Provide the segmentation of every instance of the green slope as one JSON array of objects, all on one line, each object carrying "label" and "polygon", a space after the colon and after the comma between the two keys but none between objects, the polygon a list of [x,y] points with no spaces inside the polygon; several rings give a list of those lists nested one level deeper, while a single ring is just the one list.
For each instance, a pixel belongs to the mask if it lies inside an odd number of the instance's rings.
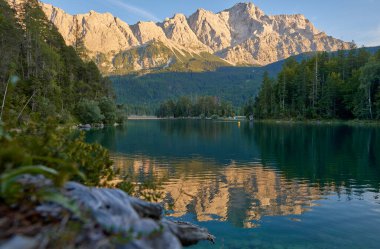
[{"label": "green slope", "polygon": [[176,49],[171,49],[162,42],[158,41],[153,41],[153,42],[124,51],[117,54],[113,57],[112,62],[107,61],[107,56],[103,54],[98,55],[95,61],[100,69],[104,74],[115,75],[123,75],[137,72],[141,74],[163,72],[198,72],[211,71],[221,67],[230,66],[230,64],[216,56],[206,52],[204,52],[197,54],[192,54],[187,51],[180,51]]},{"label": "green slope", "polygon": [[236,106],[242,105],[248,98],[257,94],[260,86],[263,69],[259,68],[237,68],[228,67],[215,70],[217,71],[198,73],[174,72],[149,74],[145,75],[131,75],[115,77],[110,78],[113,83],[114,89],[116,93],[118,102],[130,105],[146,106],[152,110],[158,106],[163,101],[169,99],[175,99],[181,96],[188,96],[193,97],[209,95],[213,96],[217,96],[224,100],[232,102]]},{"label": "green slope", "polygon": [[[193,97],[209,95],[218,97],[224,100],[229,101],[236,107],[241,106],[252,96],[256,96],[260,88],[264,72],[268,72],[271,77],[275,77],[281,70],[285,60],[262,67],[223,67],[219,68],[214,71],[194,73],[195,72],[158,72],[144,75],[134,74],[123,76],[116,76],[110,77],[117,96],[117,102],[137,106],[143,106],[152,112],[162,102],[169,99],[176,99],[181,96],[188,96]],[[298,62],[314,55],[314,53],[306,53],[294,57]],[[368,52],[375,53],[380,47],[367,48]]]}]

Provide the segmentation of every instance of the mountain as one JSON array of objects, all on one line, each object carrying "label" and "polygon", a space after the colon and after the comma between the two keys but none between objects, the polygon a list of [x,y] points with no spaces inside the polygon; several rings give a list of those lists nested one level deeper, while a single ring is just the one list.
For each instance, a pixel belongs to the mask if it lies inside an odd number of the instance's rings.
[{"label": "mountain", "polygon": [[[84,57],[94,60],[102,72],[106,74],[117,75],[144,70],[153,71],[206,71],[225,66],[258,65],[266,65],[304,52],[317,51],[334,51],[340,49],[348,49],[352,44],[334,38],[320,31],[303,15],[281,15],[269,16],[252,3],[239,3],[229,9],[216,13],[200,9],[188,17],[182,14],[177,14],[160,23],[148,22],[139,22],[133,25],[129,25],[118,18],[108,13],[99,13],[92,11],[86,14],[70,15],[58,8],[41,2],[40,4],[47,17],[56,26],[68,45],[74,46]],[[12,3],[26,0],[7,0]]]}]

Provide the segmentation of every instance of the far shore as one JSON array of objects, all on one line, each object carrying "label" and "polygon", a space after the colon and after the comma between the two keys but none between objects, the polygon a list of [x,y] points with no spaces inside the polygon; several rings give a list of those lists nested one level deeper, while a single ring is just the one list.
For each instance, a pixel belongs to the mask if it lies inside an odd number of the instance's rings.
[{"label": "far shore", "polygon": [[326,119],[316,120],[313,119],[307,120],[283,119],[265,119],[261,120],[255,120],[254,122],[258,123],[277,124],[302,124],[323,125],[342,125],[363,126],[380,126],[380,122],[376,120],[335,120],[337,119],[330,120]]},{"label": "far shore", "polygon": [[[380,122],[371,120],[322,120],[324,119],[318,120],[307,120],[285,119],[265,119],[261,120],[257,119],[252,122],[259,123],[270,123],[275,124],[273,123],[282,124],[311,124],[334,125],[362,125],[369,126],[367,125],[376,126],[380,126]],[[179,118],[169,117],[165,117],[161,118],[156,116],[141,115],[143,116],[136,115],[128,116],[128,120],[181,120],[185,119],[198,120],[202,119],[199,117],[183,117]],[[215,119],[207,118],[203,120],[227,121],[245,121],[249,122],[249,120],[241,116],[233,118],[221,118]]]},{"label": "far shore", "polygon": [[128,120],[154,120],[165,119],[163,118],[158,118],[157,116],[153,116],[141,115],[143,116],[135,115],[130,115],[129,117],[128,115]]},{"label": "far shore", "polygon": [[191,117],[176,117],[178,118],[170,117],[162,117],[143,115],[142,116],[136,115],[130,115],[129,117],[128,115],[128,120],[182,120],[186,119],[197,120],[214,120],[237,121],[242,121],[246,120],[246,118],[241,116],[232,117],[226,118],[227,117],[222,117],[215,119],[208,117],[209,118]]}]

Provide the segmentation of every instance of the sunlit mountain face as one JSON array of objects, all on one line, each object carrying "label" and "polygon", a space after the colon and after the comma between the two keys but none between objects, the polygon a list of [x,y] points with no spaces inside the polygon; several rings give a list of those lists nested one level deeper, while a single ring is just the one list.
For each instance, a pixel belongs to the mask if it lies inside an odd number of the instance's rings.
[{"label": "sunlit mountain face", "polygon": [[[379,242],[380,202],[380,132],[374,127],[357,127],[334,125],[260,124],[229,122],[195,121],[187,120],[163,121],[130,121],[124,127],[88,132],[87,137],[88,141],[101,143],[112,151],[115,166],[123,180],[124,176],[138,186],[147,186],[142,189],[147,196],[154,196],[165,206],[167,214],[171,219],[194,222],[208,228],[219,238],[216,248],[360,248],[363,242],[366,248],[376,248]],[[345,238],[346,234],[359,234],[349,239]],[[200,244],[195,248],[210,248],[205,244]]]}]

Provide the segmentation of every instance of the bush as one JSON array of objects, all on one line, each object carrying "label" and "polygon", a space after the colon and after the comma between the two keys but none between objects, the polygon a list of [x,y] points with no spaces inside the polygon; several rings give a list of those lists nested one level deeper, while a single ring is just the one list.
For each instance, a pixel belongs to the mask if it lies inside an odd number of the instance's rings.
[{"label": "bush", "polygon": [[219,119],[219,116],[215,114],[210,117],[211,119],[215,120]]},{"label": "bush", "polygon": [[123,124],[127,119],[128,117],[126,111],[122,109],[117,109],[116,113],[117,119],[116,117],[116,122],[119,124]]},{"label": "bush", "polygon": [[106,97],[104,97],[100,100],[99,105],[99,107],[103,116],[104,116],[104,120],[103,118],[104,123],[109,124],[114,124],[117,120],[117,108],[115,103],[114,100],[111,99]]},{"label": "bush", "polygon": [[76,108],[76,115],[79,121],[82,123],[88,124],[99,123],[103,121],[105,117],[102,114],[101,110],[99,107],[98,102],[90,100],[84,100],[80,102],[79,103]]},{"label": "bush", "polygon": [[112,168],[112,162],[109,155],[109,152],[98,144],[89,144],[85,142],[83,133],[75,135],[68,129],[57,129],[57,125],[53,121],[49,120],[46,124],[40,123],[39,124],[31,123],[26,130],[21,131],[21,133],[12,134],[12,138],[0,129],[0,167],[0,174],[5,171],[31,165],[44,165],[60,172],[60,179],[64,180],[68,180],[66,175],[70,175],[73,172],[78,171],[83,172],[87,177],[86,181],[77,177],[73,180],[78,180],[83,182],[87,185],[94,186],[102,185],[104,180],[112,179],[114,175]]}]

